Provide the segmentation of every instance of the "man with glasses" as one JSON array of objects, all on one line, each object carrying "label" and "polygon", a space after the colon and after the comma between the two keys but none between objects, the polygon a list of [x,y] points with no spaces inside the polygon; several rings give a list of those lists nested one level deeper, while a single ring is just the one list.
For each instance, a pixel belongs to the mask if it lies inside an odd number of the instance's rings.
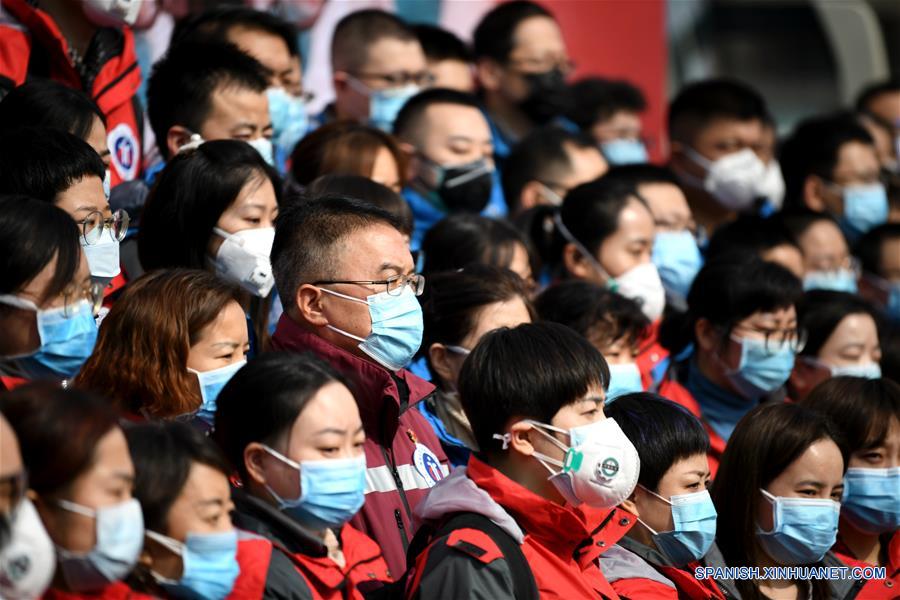
[{"label": "man with glasses", "polygon": [[366,434],[367,485],[365,505],[352,523],[377,541],[393,574],[405,571],[405,550],[413,534],[413,510],[431,487],[448,472],[447,461],[437,437],[414,405],[433,392],[433,386],[404,369],[421,346],[423,319],[417,296],[424,290],[425,279],[415,272],[412,257],[395,217],[372,205],[340,196],[328,196],[288,208],[279,215],[271,257],[278,292],[285,308],[272,339],[273,349],[294,352],[313,352],[350,377]]},{"label": "man with glasses", "polygon": [[512,145],[526,135],[533,128],[560,118],[570,109],[572,104],[566,78],[573,69],[559,26],[548,11],[535,3],[524,0],[518,0],[498,5],[483,18],[475,30],[473,46],[476,64],[476,72],[491,123],[496,156],[502,161],[509,153]]},{"label": "man with glasses", "polygon": [[331,46],[331,56],[335,101],[319,116],[319,125],[334,119],[350,119],[363,123],[367,123],[389,132],[397,115],[405,102],[421,89],[431,85],[434,77],[429,73],[422,48],[414,32],[402,20],[382,10],[368,9],[352,13],[342,19],[335,28]]}]

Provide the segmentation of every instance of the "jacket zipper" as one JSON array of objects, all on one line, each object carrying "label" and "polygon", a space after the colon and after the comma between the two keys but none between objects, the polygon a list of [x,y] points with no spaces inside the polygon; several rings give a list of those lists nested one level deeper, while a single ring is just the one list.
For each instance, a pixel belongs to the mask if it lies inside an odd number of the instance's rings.
[{"label": "jacket zipper", "polygon": [[[383,455],[386,464],[390,469],[402,503],[408,518],[412,520],[411,509],[400,477],[392,457],[388,453],[384,446],[379,446]],[[399,509],[395,509],[394,514],[405,552],[408,547],[409,541],[402,518],[402,514]]]}]

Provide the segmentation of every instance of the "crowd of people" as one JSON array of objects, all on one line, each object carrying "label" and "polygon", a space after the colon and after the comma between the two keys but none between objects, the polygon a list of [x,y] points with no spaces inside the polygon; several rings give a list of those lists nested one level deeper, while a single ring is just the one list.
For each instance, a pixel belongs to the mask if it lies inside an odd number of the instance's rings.
[{"label": "crowd of people", "polygon": [[468,46],[450,32],[373,9],[354,11],[337,24],[330,47],[335,101],[312,115],[295,24],[254,8],[228,5],[188,15],[176,25],[168,49],[147,74],[137,67],[132,29],[139,1],[3,0],[0,41],[0,598],[99,599],[541,598],[878,600],[900,595],[900,81],[874,82],[842,113],[807,116],[782,137],[764,98],[749,84],[731,79],[696,80],[675,91],[668,109],[669,152],[653,165],[642,135],[643,92],[630,82],[591,77],[573,81],[563,32],[547,7],[525,0],[500,3],[481,19]]}]

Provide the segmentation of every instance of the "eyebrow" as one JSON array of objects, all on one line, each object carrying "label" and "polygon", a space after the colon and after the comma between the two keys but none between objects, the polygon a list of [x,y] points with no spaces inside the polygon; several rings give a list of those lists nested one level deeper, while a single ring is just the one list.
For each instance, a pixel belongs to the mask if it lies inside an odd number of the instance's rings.
[{"label": "eyebrow", "polygon": [[236,342],[226,341],[221,341],[223,342],[218,342],[210,345],[213,348],[225,347],[229,346],[233,348],[236,348],[242,345],[242,344]]},{"label": "eyebrow", "polygon": [[401,273],[404,271],[403,267],[392,263],[385,262],[380,265],[379,270],[380,271],[392,270]]},{"label": "eyebrow", "polygon": [[128,483],[133,483],[135,478],[133,474],[122,472],[115,472],[111,474],[113,478],[122,480]]},{"label": "eyebrow", "polygon": [[825,484],[821,482],[812,480],[806,480],[797,483],[795,487],[806,486],[811,486],[819,488],[824,488]]},{"label": "eyebrow", "polygon": [[248,208],[264,210],[267,209],[265,205],[261,203],[246,203],[248,204],[244,204],[241,208]]},{"label": "eyebrow", "polygon": [[333,428],[325,428],[318,431],[313,434],[315,436],[326,434],[334,434],[343,435],[347,433],[345,429]]},{"label": "eyebrow", "polygon": [[203,500],[197,502],[196,505],[199,509],[206,506],[218,506],[220,507],[225,505],[225,500],[218,498],[215,499]]}]

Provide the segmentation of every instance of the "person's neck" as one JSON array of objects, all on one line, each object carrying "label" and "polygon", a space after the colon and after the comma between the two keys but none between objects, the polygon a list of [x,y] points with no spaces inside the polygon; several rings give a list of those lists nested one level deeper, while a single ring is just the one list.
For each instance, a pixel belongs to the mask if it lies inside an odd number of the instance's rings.
[{"label": "person's neck", "polygon": [[628,530],[626,536],[642,544],[651,548],[657,548],[653,542],[652,535],[645,525],[639,520],[633,527]]},{"label": "person's neck", "polygon": [[[774,579],[757,579],[756,583],[761,593],[773,600],[791,600],[799,598],[800,589],[796,581],[792,580]],[[774,561],[763,552],[759,551],[756,565],[759,569],[760,573],[764,572],[766,568],[781,567],[782,565]]]},{"label": "person's neck", "polygon": [[518,140],[525,136],[535,125],[518,107],[496,93],[486,93],[484,97],[484,103],[491,118],[499,129],[506,135],[512,136],[514,140]]},{"label": "person's neck", "polygon": [[71,48],[81,56],[85,54],[98,27],[86,17],[81,3],[68,0],[41,0],[40,9],[50,15]]},{"label": "person's neck", "polygon": [[846,521],[842,519],[840,525],[839,534],[841,540],[850,551],[855,558],[869,564],[881,566],[880,556],[881,554],[881,542],[879,536],[874,534],[868,534],[860,531],[855,528]]},{"label": "person's neck", "polygon": [[717,363],[717,355],[713,354],[708,354],[702,351],[697,351],[697,367],[701,375],[717,386],[729,393],[739,395]]},{"label": "person's neck", "polygon": [[[519,455],[514,457],[511,451],[506,455],[492,459],[488,464],[510,479],[537,495],[562,507],[566,502],[549,480],[550,472],[541,465],[536,458]],[[532,468],[526,461],[532,462],[540,468]]]}]

